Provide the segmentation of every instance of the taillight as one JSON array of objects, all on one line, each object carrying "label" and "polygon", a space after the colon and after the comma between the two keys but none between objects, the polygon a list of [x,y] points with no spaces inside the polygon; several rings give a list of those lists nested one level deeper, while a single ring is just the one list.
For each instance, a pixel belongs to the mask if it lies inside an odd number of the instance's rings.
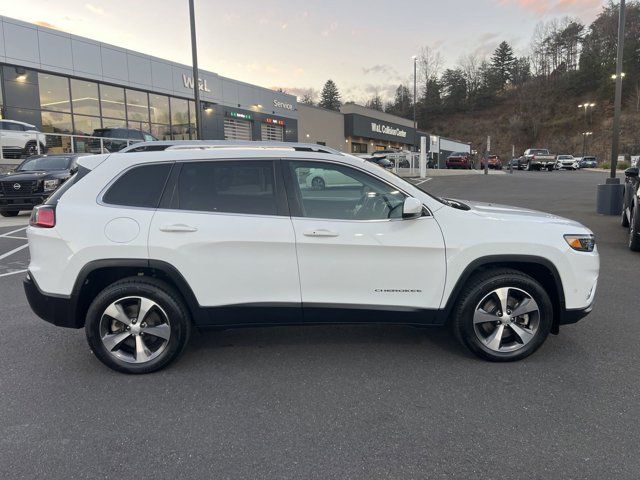
[{"label": "taillight", "polygon": [[51,205],[40,205],[42,206],[35,207],[31,215],[29,224],[34,227],[47,228],[51,228],[55,227],[56,222],[55,215],[55,206]]}]

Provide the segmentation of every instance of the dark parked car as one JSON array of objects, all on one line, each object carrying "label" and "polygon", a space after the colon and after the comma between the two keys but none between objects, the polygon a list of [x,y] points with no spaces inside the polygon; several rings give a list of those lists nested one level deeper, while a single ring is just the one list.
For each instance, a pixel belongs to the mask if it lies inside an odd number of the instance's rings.
[{"label": "dark parked car", "polygon": [[515,169],[519,169],[519,158],[513,158],[508,162],[507,167],[510,168]]},{"label": "dark parked car", "polygon": [[640,190],[639,167],[630,167],[625,172],[625,185],[623,206],[621,222],[622,226],[629,228],[629,248],[634,251],[640,251]]},{"label": "dark parked car", "polygon": [[125,148],[133,142],[154,141],[158,139],[149,133],[137,129],[119,128],[102,128],[93,130],[92,137],[101,137],[99,138],[90,138],[87,143],[88,151],[92,153],[102,153],[101,148],[101,143],[100,138],[104,139],[102,141],[105,153],[110,152],[116,152]]},{"label": "dark parked car", "polygon": [[56,155],[32,156],[23,161],[14,171],[4,175],[0,175],[0,215],[7,217],[17,216],[20,211],[31,210],[36,206],[41,204],[77,170],[77,158],[89,154],[62,154]]},{"label": "dark parked car", "polygon": [[446,168],[449,169],[456,168],[471,169],[472,167],[471,157],[469,153],[461,152],[454,152],[447,157],[446,164]]},{"label": "dark parked car", "polygon": [[485,168],[485,163],[487,163],[489,169],[502,169],[502,162],[499,156],[497,155],[489,155],[488,157],[484,158],[482,158],[480,164],[480,168],[483,169]]},{"label": "dark parked car", "polygon": [[597,157],[593,156],[585,156],[579,161],[580,168],[597,168]]},{"label": "dark parked car", "polygon": [[374,163],[383,168],[388,169],[393,169],[394,165],[391,161],[384,156],[382,156],[376,155],[378,156],[373,156],[361,157],[363,158],[367,161]]}]

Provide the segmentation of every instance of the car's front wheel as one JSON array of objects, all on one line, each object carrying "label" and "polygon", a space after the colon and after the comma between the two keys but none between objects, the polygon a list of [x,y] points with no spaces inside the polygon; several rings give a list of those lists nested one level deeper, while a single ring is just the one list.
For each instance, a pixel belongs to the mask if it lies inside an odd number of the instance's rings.
[{"label": "car's front wheel", "polygon": [[631,214],[629,222],[629,246],[630,250],[635,251],[640,251],[640,216],[637,212],[638,208],[637,206],[631,210]]},{"label": "car's front wheel", "polygon": [[178,357],[185,347],[190,335],[191,323],[188,311],[179,295],[166,283],[147,277],[132,277],[112,284],[99,293],[88,309],[85,327],[86,336],[91,349],[98,359],[112,369],[126,373],[148,373],[159,370]]},{"label": "car's front wheel", "polygon": [[507,269],[489,271],[473,276],[465,288],[465,292],[458,301],[454,313],[452,324],[455,335],[467,348],[480,357],[492,361],[514,361],[527,357],[540,347],[550,332],[553,320],[553,310],[550,298],[545,290],[536,280],[519,271]]}]

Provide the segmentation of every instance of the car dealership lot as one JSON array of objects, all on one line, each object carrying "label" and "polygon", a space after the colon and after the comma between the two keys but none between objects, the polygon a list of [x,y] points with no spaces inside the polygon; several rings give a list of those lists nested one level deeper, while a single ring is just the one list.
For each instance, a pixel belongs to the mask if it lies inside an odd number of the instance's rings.
[{"label": "car dealership lot", "polygon": [[[548,211],[579,220],[596,232],[603,265],[595,311],[575,326],[563,327],[559,336],[552,336],[534,356],[514,364],[491,364],[478,360],[455,343],[443,329],[417,330],[412,328],[375,326],[307,327],[236,330],[195,334],[184,356],[168,369],[152,375],[132,377],[114,373],[98,362],[87,349],[83,331],[58,329],[36,318],[27,306],[21,287],[22,274],[0,276],[0,470],[1,478],[73,478],[125,476],[134,471],[142,478],[503,478],[636,478],[640,465],[636,450],[639,436],[638,327],[637,275],[640,255],[630,252],[618,218],[595,215],[595,186],[605,174],[568,171],[438,177],[421,184],[422,188],[439,195],[505,203]],[[25,248],[3,257],[26,243],[21,225],[0,223],[0,275],[26,269],[29,254]]]}]

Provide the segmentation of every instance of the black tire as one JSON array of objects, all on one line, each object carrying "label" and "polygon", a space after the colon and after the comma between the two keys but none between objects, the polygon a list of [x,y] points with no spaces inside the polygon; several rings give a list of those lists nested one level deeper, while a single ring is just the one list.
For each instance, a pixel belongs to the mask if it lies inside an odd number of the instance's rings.
[{"label": "black tire", "polygon": [[[25,147],[23,151],[24,155],[28,157],[29,156],[38,155],[38,150],[37,145],[35,141],[30,141],[25,144]],[[45,154],[46,152],[46,147],[41,142],[40,144],[40,154]]]},{"label": "black tire", "polygon": [[631,216],[629,224],[629,246],[630,250],[635,251],[640,251],[640,216],[637,212],[638,208],[637,206],[631,210]]},{"label": "black tire", "polygon": [[[472,276],[465,286],[464,291],[456,303],[453,313],[451,324],[454,333],[458,340],[472,352],[485,360],[500,362],[515,361],[525,358],[535,352],[542,344],[550,332],[553,322],[553,307],[549,296],[543,287],[531,277],[517,270],[505,269],[493,269]],[[534,299],[538,307],[537,328],[531,340],[514,351],[508,352],[501,352],[490,349],[480,339],[476,333],[473,319],[476,308],[490,293],[496,289],[506,287],[516,289],[526,292]],[[509,329],[509,335],[513,335],[513,330]]]},{"label": "black tire", "polygon": [[14,217],[18,215],[19,213],[19,211],[11,210],[13,211],[0,211],[0,215],[4,217]]},{"label": "black tire", "polygon": [[311,182],[311,185],[314,190],[323,190],[327,187],[326,186],[324,179],[321,177],[314,177]]},{"label": "black tire", "polygon": [[[110,368],[123,373],[134,374],[150,373],[162,369],[177,358],[184,350],[188,342],[191,331],[191,320],[189,312],[179,294],[170,286],[164,282],[148,277],[131,277],[119,281],[107,287],[98,294],[89,307],[86,318],[85,329],[87,340],[92,351],[100,361]],[[170,330],[170,335],[166,345],[158,356],[146,362],[140,363],[131,363],[118,358],[107,350],[101,338],[101,320],[108,306],[120,299],[138,296],[153,300],[166,314]]]}]

